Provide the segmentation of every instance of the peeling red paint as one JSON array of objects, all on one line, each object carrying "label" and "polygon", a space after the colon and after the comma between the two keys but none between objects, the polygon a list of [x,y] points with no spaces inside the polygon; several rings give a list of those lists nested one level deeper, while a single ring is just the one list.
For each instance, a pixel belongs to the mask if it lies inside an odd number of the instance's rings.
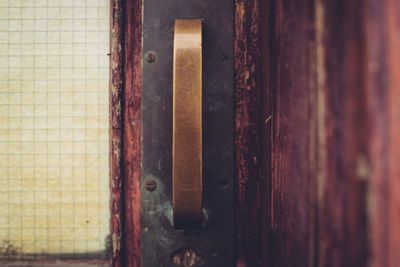
[{"label": "peeling red paint", "polygon": [[111,19],[111,45],[110,98],[110,150],[111,224],[112,258],[112,264],[116,267],[139,267],[141,255],[140,240],[140,111],[141,77],[141,1],[133,0],[112,0]]},{"label": "peeling red paint", "polygon": [[140,213],[140,168],[140,150],[141,120],[140,112],[141,108],[141,93],[142,73],[141,64],[142,16],[142,1],[136,0],[124,0],[124,9],[125,15],[123,19],[124,39],[123,47],[124,61],[124,89],[123,116],[124,126],[123,147],[124,179],[123,184],[125,193],[124,198],[125,215],[124,220],[124,263],[123,267],[141,267],[141,251],[140,238],[141,234]]},{"label": "peeling red paint", "polygon": [[121,220],[122,208],[121,209],[122,202],[121,181],[122,177],[121,168],[122,170],[121,153],[122,129],[122,120],[121,107],[123,84],[123,66],[121,46],[122,34],[122,8],[120,0],[112,0],[111,15],[110,50],[110,178],[111,204],[110,202],[111,212],[111,230],[112,260],[113,266],[121,266],[121,246],[122,224]]}]

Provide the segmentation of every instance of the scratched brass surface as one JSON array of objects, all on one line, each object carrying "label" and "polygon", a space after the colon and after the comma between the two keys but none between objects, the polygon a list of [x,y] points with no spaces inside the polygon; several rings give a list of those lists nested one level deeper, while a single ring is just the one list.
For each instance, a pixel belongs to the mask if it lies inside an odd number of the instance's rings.
[{"label": "scratched brass surface", "polygon": [[201,20],[175,20],[174,43],[173,72],[173,163],[172,171],[173,173],[173,216],[175,229],[197,226],[201,226],[202,192],[202,59]]}]

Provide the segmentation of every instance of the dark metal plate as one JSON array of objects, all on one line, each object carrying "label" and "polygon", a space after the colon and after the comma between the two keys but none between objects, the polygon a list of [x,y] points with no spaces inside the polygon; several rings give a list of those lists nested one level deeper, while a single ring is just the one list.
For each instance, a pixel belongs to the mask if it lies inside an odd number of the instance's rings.
[{"label": "dark metal plate", "polygon": [[[142,109],[142,207],[141,215],[142,229],[142,263],[143,267],[191,266],[224,267],[234,266],[233,260],[234,250],[234,190],[233,186],[234,172],[233,130],[234,122],[233,101],[234,97],[233,74],[233,0],[143,0],[143,76]],[[196,19],[203,18],[203,211],[206,221],[202,229],[194,230],[175,230],[172,224],[172,208],[171,197],[172,187],[171,166],[172,154],[172,76],[173,30],[175,19]]]}]

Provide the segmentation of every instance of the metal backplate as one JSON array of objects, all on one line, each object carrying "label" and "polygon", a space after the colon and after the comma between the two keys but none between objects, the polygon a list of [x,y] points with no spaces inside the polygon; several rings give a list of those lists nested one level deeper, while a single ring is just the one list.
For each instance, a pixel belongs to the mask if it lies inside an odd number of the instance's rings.
[{"label": "metal backplate", "polygon": [[[142,230],[142,267],[185,266],[229,267],[233,266],[234,246],[234,159],[233,130],[234,122],[233,101],[234,97],[233,76],[233,0],[143,0],[143,72],[142,107],[142,206],[141,214]],[[203,25],[203,211],[204,221],[202,229],[175,230],[172,224],[172,153],[172,99],[173,33],[175,19],[203,19]]]}]

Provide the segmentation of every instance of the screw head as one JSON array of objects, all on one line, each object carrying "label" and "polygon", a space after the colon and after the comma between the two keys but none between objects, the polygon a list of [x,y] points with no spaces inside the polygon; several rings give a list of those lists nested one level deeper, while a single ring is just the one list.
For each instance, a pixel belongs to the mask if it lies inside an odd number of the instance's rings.
[{"label": "screw head", "polygon": [[156,189],[157,185],[156,181],[154,179],[150,179],[145,181],[145,186],[146,190],[150,191],[154,191]]},{"label": "screw head", "polygon": [[146,61],[149,63],[154,63],[156,61],[157,57],[156,53],[153,51],[149,52],[148,52],[146,56]]}]

